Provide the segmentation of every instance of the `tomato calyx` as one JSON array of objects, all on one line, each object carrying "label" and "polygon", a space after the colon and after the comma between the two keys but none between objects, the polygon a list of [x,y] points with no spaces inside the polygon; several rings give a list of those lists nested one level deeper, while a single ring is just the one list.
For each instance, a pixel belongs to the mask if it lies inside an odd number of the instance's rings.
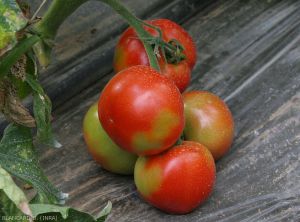
[{"label": "tomato calyx", "polygon": [[152,37],[145,39],[152,47],[155,54],[157,58],[161,58],[162,57],[165,62],[171,64],[177,64],[186,59],[186,57],[184,53],[183,54],[184,47],[175,39],[172,40],[168,42],[166,42],[160,37]]},{"label": "tomato calyx", "polygon": [[175,39],[172,39],[167,45],[166,43],[165,52],[165,60],[169,63],[173,64],[177,64],[186,59],[186,55],[183,53],[181,53],[185,50],[183,46],[180,42]]},{"label": "tomato calyx", "polygon": [[159,36],[153,36],[148,32],[149,33],[149,37],[144,39],[142,39],[152,46],[154,52],[157,58],[161,58],[162,57],[165,62],[171,64],[177,64],[186,59],[186,55],[182,52],[185,50],[182,44],[176,39],[172,39],[168,42],[164,41],[163,37],[162,32],[159,27],[150,24],[141,20],[139,21],[144,25],[149,27],[157,31],[158,35]]}]

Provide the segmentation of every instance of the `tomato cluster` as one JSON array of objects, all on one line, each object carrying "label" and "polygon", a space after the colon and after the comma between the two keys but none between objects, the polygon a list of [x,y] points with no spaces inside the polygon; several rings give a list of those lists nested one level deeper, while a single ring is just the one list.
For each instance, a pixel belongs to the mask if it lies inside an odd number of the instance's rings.
[{"label": "tomato cluster", "polygon": [[[183,214],[190,212],[209,197],[213,189],[216,175],[215,161],[224,155],[231,146],[234,133],[234,123],[230,111],[224,102],[214,94],[204,91],[197,91],[183,92],[189,84],[191,71],[196,61],[196,48],[190,36],[182,27],[167,19],[158,19],[147,22],[161,29],[163,40],[167,42],[176,41],[181,45],[184,59],[173,63],[159,55],[160,72],[151,68],[143,45],[132,28],[128,28],[122,35],[116,47],[114,62],[114,68],[117,73],[108,83],[102,92],[98,102],[91,107],[85,116],[83,126],[84,137],[90,152],[96,161],[105,169],[112,172],[122,174],[134,174],[134,180],[138,191],[145,200],[154,206],[168,213]],[[157,30],[148,26],[144,28],[153,36],[158,36]]]}]

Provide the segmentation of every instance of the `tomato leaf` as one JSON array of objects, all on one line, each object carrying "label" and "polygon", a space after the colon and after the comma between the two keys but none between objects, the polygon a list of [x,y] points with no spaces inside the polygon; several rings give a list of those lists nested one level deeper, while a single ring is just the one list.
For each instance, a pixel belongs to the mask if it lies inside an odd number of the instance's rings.
[{"label": "tomato leaf", "polygon": [[38,141],[44,144],[58,148],[62,145],[55,139],[52,131],[51,122],[51,114],[52,106],[51,102],[49,98],[44,91],[38,80],[31,75],[27,75],[26,77],[26,81],[31,87],[33,91],[33,110],[37,128],[37,137]]},{"label": "tomato leaf", "polygon": [[3,190],[0,190],[0,215],[1,221],[12,221],[29,222],[29,219],[30,217],[24,214],[20,210],[16,205],[8,196]]},{"label": "tomato leaf", "polygon": [[109,201],[108,201],[107,205],[104,207],[97,217],[97,219],[98,217],[97,222],[105,221],[105,220],[111,211],[112,207],[112,203]]},{"label": "tomato leaf", "polygon": [[2,208],[2,214],[9,215],[23,215],[23,213],[27,215],[32,216],[31,210],[30,210],[27,199],[25,195],[21,189],[16,185],[11,177],[7,171],[5,171],[0,165],[0,205],[3,207],[0,207],[0,212]]},{"label": "tomato leaf", "polygon": [[17,42],[16,36],[16,32],[20,30],[25,27],[27,23],[27,19],[26,19],[18,5],[15,0],[1,0],[0,3],[0,56],[13,47]]},{"label": "tomato leaf", "polygon": [[21,78],[14,73],[13,72],[12,68],[11,71],[10,79],[15,86],[17,90],[18,95],[20,99],[24,99],[26,97],[30,94],[32,90],[31,88],[26,81],[26,77],[27,75],[31,75],[35,77],[37,77],[37,66],[35,58],[32,53],[33,52],[28,52],[23,58],[25,57],[26,59],[24,78],[22,76]]},{"label": "tomato leaf", "polygon": [[63,196],[61,192],[51,184],[41,169],[39,164],[33,144],[31,130],[25,127],[13,124],[11,124],[5,129],[3,137],[0,143],[0,163],[3,168],[11,174],[24,181],[32,185],[37,191],[39,195],[42,202],[57,203],[63,199]]},{"label": "tomato leaf", "polygon": [[31,204],[30,207],[32,211],[35,221],[45,221],[45,217],[46,218],[50,219],[49,220],[49,221],[53,220],[62,222],[66,221],[79,222],[104,222],[106,219],[111,210],[112,206],[111,202],[109,202],[106,206],[100,213],[96,218],[84,212],[68,207],[64,207],[55,205],[43,204]]},{"label": "tomato leaf", "polygon": [[18,187],[16,185],[10,176],[5,170],[0,167],[0,220],[9,221],[19,221],[24,222],[33,221],[30,219],[34,218],[34,221],[45,221],[74,222],[104,222],[111,210],[112,206],[110,200],[108,203],[96,218],[89,214],[73,208],[63,206],[48,204],[30,204],[29,206],[27,200],[22,190]]}]

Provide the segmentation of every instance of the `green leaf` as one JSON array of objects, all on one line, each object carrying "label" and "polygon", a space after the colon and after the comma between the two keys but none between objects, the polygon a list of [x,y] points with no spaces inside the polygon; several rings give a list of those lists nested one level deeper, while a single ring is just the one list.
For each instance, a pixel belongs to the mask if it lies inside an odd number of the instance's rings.
[{"label": "green leaf", "polygon": [[96,218],[84,212],[68,207],[64,207],[55,205],[43,204],[31,204],[30,207],[32,211],[34,218],[36,218],[35,221],[48,221],[46,218],[48,217],[49,221],[53,220],[61,222],[104,222],[106,219],[111,210],[112,206],[111,202],[109,201],[105,208],[101,211],[98,217]]},{"label": "green leaf", "polygon": [[27,19],[24,17],[22,12],[15,0],[1,0],[0,3],[0,56],[15,45],[17,41],[15,33],[25,27],[27,23]]},{"label": "green leaf", "polygon": [[0,163],[3,168],[11,174],[24,181],[32,185],[37,191],[40,197],[40,201],[47,203],[57,203],[64,198],[63,197],[62,193],[58,190],[50,183],[40,167],[34,148],[32,139],[31,130],[25,127],[13,124],[11,124],[5,129],[3,137],[0,143]]},{"label": "green leaf", "polygon": [[26,73],[34,77],[35,78],[39,77],[38,76],[38,69],[36,59],[34,55],[32,50],[26,53],[27,59],[26,69]]},{"label": "green leaf", "polygon": [[[104,222],[111,210],[112,206],[110,200],[105,207],[96,218],[89,214],[73,208],[60,206],[56,205],[46,204],[30,204],[29,209],[30,214],[27,213],[25,214],[19,210],[15,202],[11,200],[11,194],[8,195],[5,191],[0,189],[0,221],[13,221],[28,222],[30,218],[34,218],[34,222],[45,222],[49,221],[49,222],[53,221],[62,222]],[[11,180],[11,178],[4,170],[5,174],[4,178],[8,176],[9,180]],[[12,186],[15,188],[19,188],[13,183]],[[21,190],[21,196],[25,194]],[[14,194],[19,196],[19,192]]]},{"label": "green leaf", "polygon": [[[0,212],[2,208],[2,214],[9,215],[23,215],[24,212],[24,214],[32,216],[31,210],[30,210],[27,199],[25,195],[21,189],[17,186],[7,171],[5,171],[0,165],[0,205],[3,207],[0,207]],[[12,203],[11,202],[7,200],[10,199]]]},{"label": "green leaf", "polygon": [[33,108],[34,116],[36,121],[37,129],[37,135],[38,141],[44,144],[58,148],[60,148],[61,144],[55,139],[52,131],[51,122],[51,114],[52,106],[51,102],[49,98],[44,91],[42,87],[39,83],[38,80],[31,75],[27,75],[26,77],[26,81],[31,87],[33,91]]},{"label": "green leaf", "polygon": [[28,222],[29,220],[29,216],[26,215],[21,212],[16,205],[8,196],[3,190],[0,190],[0,220],[3,221],[9,221]]},{"label": "green leaf", "polygon": [[97,217],[98,218],[97,222],[103,221],[99,219],[103,218],[101,219],[103,219],[104,222],[107,216],[108,216],[111,211],[112,207],[112,204],[109,200],[107,204],[105,207],[104,207]]}]

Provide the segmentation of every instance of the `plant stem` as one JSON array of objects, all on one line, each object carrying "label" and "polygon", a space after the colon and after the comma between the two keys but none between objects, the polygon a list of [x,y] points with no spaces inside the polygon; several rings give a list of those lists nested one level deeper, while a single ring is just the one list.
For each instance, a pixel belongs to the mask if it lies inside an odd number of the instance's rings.
[{"label": "plant stem", "polygon": [[7,54],[0,62],[0,79],[4,77],[10,70],[11,67],[18,61],[20,57],[30,49],[34,44],[40,40],[40,37],[36,35],[33,35],[29,37],[22,40],[10,51]]},{"label": "plant stem", "polygon": [[65,19],[84,3],[88,1],[89,0],[53,0],[50,6],[43,17],[41,21],[36,24],[35,29],[37,32],[41,34],[42,38],[54,39],[58,29]]},{"label": "plant stem", "polygon": [[139,38],[142,42],[145,48],[149,60],[150,66],[158,71],[160,71],[160,70],[157,59],[153,50],[151,46],[146,40],[152,37],[143,27],[142,22],[135,16],[124,6],[117,0],[98,0],[108,5],[112,8],[126,20],[129,24],[131,26],[134,28]]},{"label": "plant stem", "polygon": [[58,30],[60,26],[65,20],[69,16],[78,8],[84,3],[89,0],[53,0],[50,6],[47,10],[41,21],[40,21],[34,26],[33,31],[37,32],[41,37],[45,41],[41,41],[34,46],[33,48],[41,66],[46,67],[49,65],[51,57],[52,46],[45,44],[46,40],[50,41],[54,39]]}]

